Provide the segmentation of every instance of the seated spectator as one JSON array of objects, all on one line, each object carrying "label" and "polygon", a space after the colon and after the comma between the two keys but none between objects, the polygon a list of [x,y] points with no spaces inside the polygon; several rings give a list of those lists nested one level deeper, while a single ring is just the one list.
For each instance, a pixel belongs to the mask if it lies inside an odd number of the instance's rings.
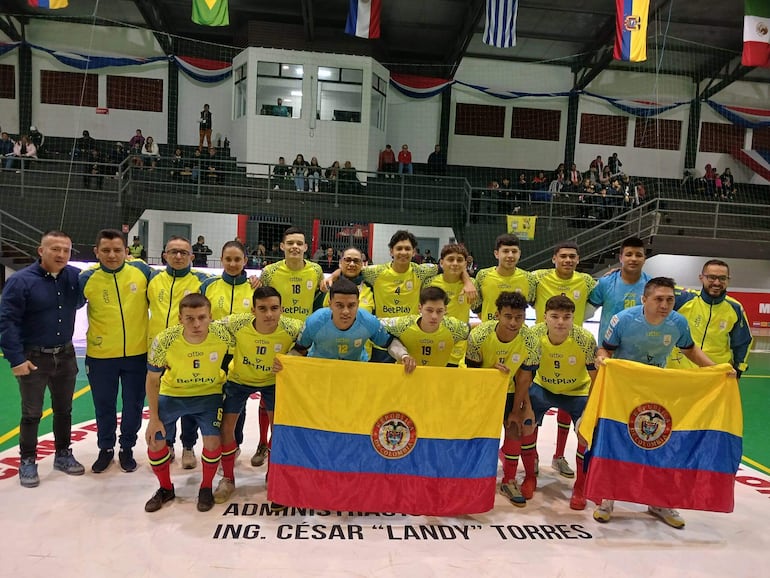
[{"label": "seated spectator", "polygon": [[83,169],[83,187],[87,189],[93,188],[92,184],[96,184],[96,189],[103,189],[103,181],[106,167],[102,162],[103,160],[98,150],[99,149],[91,149],[88,162],[82,163],[85,165]]},{"label": "seated spectator", "polygon": [[339,265],[339,261],[335,255],[334,248],[330,246],[326,250],[323,255],[322,258],[317,261],[321,267],[324,273],[334,273],[338,269]]},{"label": "seated spectator", "polygon": [[[21,168],[28,168],[30,160],[37,158],[35,145],[32,143],[27,135],[23,135],[19,141],[14,144],[12,156],[6,157],[5,168],[9,170],[13,168],[19,160]],[[16,170],[17,174],[21,172],[20,170]]]},{"label": "seated spectator", "polygon": [[185,176],[189,176],[191,173],[189,169],[185,164],[185,160],[181,148],[176,148],[173,157],[170,162],[171,166],[170,175],[172,179],[179,181]]},{"label": "seated spectator", "polygon": [[705,180],[705,196],[710,199],[714,199],[716,192],[716,188],[715,183],[717,175],[717,169],[710,164],[707,164],[705,167],[704,182]]},{"label": "seated spectator", "polygon": [[141,154],[145,143],[145,138],[142,134],[141,129],[137,129],[135,135],[130,139],[128,144],[131,152],[135,154]]},{"label": "seated spectator", "polygon": [[[9,157],[13,155],[14,147],[14,143],[7,132],[2,132],[0,135],[0,156],[5,157]],[[5,162],[0,167],[4,168]]]},{"label": "seated spectator", "polygon": [[590,164],[589,169],[594,169],[597,175],[601,175],[604,172],[605,166],[603,161],[601,155],[597,155],[597,156]]},{"label": "seated spectator", "polygon": [[563,190],[565,182],[563,173],[557,172],[549,185],[548,189],[549,195],[549,200],[554,197],[558,197]]},{"label": "seated spectator", "polygon": [[221,162],[216,155],[216,150],[213,146],[208,149],[208,157],[205,161],[206,169],[206,175],[210,181],[218,181],[222,170]]},{"label": "seated spectator", "polygon": [[305,191],[305,175],[306,177],[308,163],[304,160],[304,156],[301,154],[297,154],[291,168],[291,170],[294,176],[295,190],[298,191]]},{"label": "seated spectator", "polygon": [[601,221],[606,221],[612,217],[614,208],[614,202],[608,194],[608,188],[601,187],[594,195],[591,199],[594,214],[597,219]]},{"label": "seated spectator", "polygon": [[280,97],[277,100],[277,105],[273,107],[273,116],[286,117],[290,117],[289,111],[287,107],[283,105],[283,101]]},{"label": "seated spectator", "polygon": [[529,200],[529,196],[530,184],[527,180],[526,174],[522,172],[519,175],[518,180],[515,184],[514,199],[516,202],[527,201]]},{"label": "seated spectator", "polygon": [[317,158],[314,156],[307,167],[308,190],[312,192],[319,192],[319,186],[321,179],[322,168],[319,165]]},{"label": "seated spectator", "polygon": [[390,144],[386,144],[386,147],[379,153],[378,168],[379,172],[385,173],[385,178],[395,178],[396,166],[397,168],[395,154]]},{"label": "seated spectator", "polygon": [[326,169],[325,174],[325,178],[329,186],[329,190],[332,192],[335,192],[339,179],[340,166],[339,161],[334,161],[330,167]]},{"label": "seated spectator", "polygon": [[497,193],[497,212],[500,214],[509,214],[513,212],[515,208],[512,203],[514,194],[512,190],[511,182],[508,176],[506,175],[501,178],[499,191]]},{"label": "seated spectator", "polygon": [[592,199],[595,193],[595,186],[589,177],[585,177],[578,189],[578,217],[584,219],[590,217]]},{"label": "seated spectator", "polygon": [[287,165],[285,161],[285,158],[281,156],[278,161],[278,164],[274,166],[273,170],[273,174],[276,183],[273,189],[279,189],[288,182],[292,170],[291,166]]},{"label": "seated spectator", "polygon": [[29,137],[31,142],[35,145],[37,152],[38,157],[43,156],[44,150],[45,136],[39,131],[37,127],[33,125],[30,128],[30,132]]},{"label": "seated spectator", "polygon": [[403,144],[401,150],[398,155],[398,170],[399,174],[405,173],[409,174],[413,174],[412,155],[408,148],[408,144]]},{"label": "seated spectator", "polygon": [[478,270],[478,264],[474,262],[473,256],[469,254],[466,260],[466,268],[468,273],[471,277],[475,277]]},{"label": "seated spectator", "polygon": [[570,192],[576,192],[578,191],[582,181],[582,176],[580,172],[577,168],[576,163],[571,163],[571,164],[568,176],[568,186]]},{"label": "seated spectator", "polygon": [[109,162],[115,165],[115,175],[119,177],[120,166],[125,160],[128,156],[125,148],[123,142],[117,141],[114,145],[113,149],[110,152],[109,158]]},{"label": "seated spectator", "polygon": [[84,130],[81,137],[76,140],[73,152],[73,159],[82,158],[87,159],[90,155],[90,151],[96,148],[96,141],[90,135],[89,130]]},{"label": "seated spectator", "polygon": [[735,185],[734,178],[731,172],[731,168],[726,168],[720,177],[722,185],[722,195],[725,200],[733,200],[734,194]]},{"label": "seated spectator", "polygon": [[151,166],[150,170],[153,170],[156,166],[157,162],[160,158],[159,148],[152,136],[148,136],[145,141],[142,151],[140,166],[144,166],[145,162],[150,162]]},{"label": "seated spectator", "polygon": [[345,161],[344,166],[339,172],[340,186],[340,192],[347,194],[355,194],[360,193],[361,185],[358,179],[356,169],[352,166],[351,161]]},{"label": "seated spectator", "polygon": [[202,164],[203,160],[201,156],[201,151],[196,148],[193,153],[192,166],[190,173],[191,181],[194,183],[199,183],[200,179]]},{"label": "seated spectator", "polygon": [[544,171],[539,171],[532,181],[531,191],[544,191],[548,189],[549,184],[544,175]]},{"label": "seated spectator", "polygon": [[441,176],[446,174],[447,160],[446,154],[441,149],[440,145],[435,145],[434,150],[428,157],[427,164],[428,173],[434,176]]},{"label": "seated spectator", "polygon": [[601,188],[610,188],[612,180],[610,171],[609,167],[605,167],[599,179],[599,184]]}]

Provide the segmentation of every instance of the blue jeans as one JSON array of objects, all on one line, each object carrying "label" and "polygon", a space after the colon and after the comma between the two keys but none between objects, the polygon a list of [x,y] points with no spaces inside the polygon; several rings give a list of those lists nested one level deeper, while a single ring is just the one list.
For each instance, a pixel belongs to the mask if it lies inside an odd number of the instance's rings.
[{"label": "blue jeans", "polygon": [[295,187],[297,191],[304,191],[305,178],[304,175],[297,175],[294,177]]},{"label": "blue jeans", "polygon": [[97,442],[99,449],[113,449],[116,443],[118,386],[121,385],[122,413],[120,428],[120,449],[131,449],[136,445],[138,434],[142,424],[142,414],[145,400],[146,354],[134,356],[105,359],[86,357],[86,366],[93,398],[97,427]]},{"label": "blue jeans", "polygon": [[17,377],[21,398],[21,415],[19,441],[21,459],[35,457],[38,438],[39,421],[41,420],[46,387],[50,391],[53,414],[53,430],[56,450],[69,449],[71,442],[72,402],[78,370],[74,347],[69,343],[61,352],[54,354],[35,351],[26,351],[26,358],[38,368],[28,375]]},{"label": "blue jeans", "polygon": [[409,174],[413,174],[413,167],[412,163],[399,163],[398,173],[400,174],[405,173]]}]

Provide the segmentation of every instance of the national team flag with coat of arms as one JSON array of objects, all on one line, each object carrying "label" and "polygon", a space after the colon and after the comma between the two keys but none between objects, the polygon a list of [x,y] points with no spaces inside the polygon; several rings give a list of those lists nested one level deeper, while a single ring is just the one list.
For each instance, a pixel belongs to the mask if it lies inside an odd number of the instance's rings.
[{"label": "national team flag with coat of arms", "polygon": [[604,498],[662,507],[724,512],[733,512],[735,475],[741,460],[743,419],[737,378],[726,375],[733,369],[729,364],[686,370],[659,368],[625,360],[609,360],[600,368],[578,430],[588,443],[585,497],[598,503]]},{"label": "national team flag with coat of arms", "polygon": [[350,4],[345,30],[346,34],[363,38],[375,39],[380,37],[380,28],[381,0],[349,0]]},{"label": "national team flag with coat of arms", "polygon": [[192,0],[192,21],[199,25],[208,26],[229,26],[229,13],[228,0]]},{"label": "national team flag with coat of arms", "polygon": [[279,356],[284,368],[278,373],[267,499],[288,506],[326,510],[382,512],[443,516],[479,513],[491,510],[495,499],[498,449],[509,377],[494,369],[420,367],[407,376],[402,365],[384,364]]},{"label": "national team flag with coat of arms", "polygon": [[616,0],[616,33],[614,51],[614,59],[627,61],[638,62],[646,61],[646,47],[649,10],[649,0]]},{"label": "national team flag with coat of arms", "polygon": [[34,8],[49,9],[53,10],[56,9],[62,9],[68,7],[68,0],[28,0],[29,6]]},{"label": "national team flag with coat of arms", "polygon": [[770,67],[770,0],[745,0],[745,8],[743,42],[742,65],[749,66]]}]

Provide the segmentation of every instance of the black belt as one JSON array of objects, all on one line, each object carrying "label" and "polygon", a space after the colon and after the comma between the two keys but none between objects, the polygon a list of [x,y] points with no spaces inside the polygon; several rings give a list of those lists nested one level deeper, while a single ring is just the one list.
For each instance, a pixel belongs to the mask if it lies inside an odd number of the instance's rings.
[{"label": "black belt", "polygon": [[60,353],[73,344],[71,342],[62,345],[49,347],[35,346],[30,346],[27,350],[48,354],[56,354]]}]

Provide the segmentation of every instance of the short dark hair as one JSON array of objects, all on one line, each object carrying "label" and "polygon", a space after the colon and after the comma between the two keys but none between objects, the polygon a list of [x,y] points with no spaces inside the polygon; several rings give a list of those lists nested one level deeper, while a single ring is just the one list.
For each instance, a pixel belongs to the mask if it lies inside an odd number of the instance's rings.
[{"label": "short dark hair", "polygon": [[420,306],[424,304],[428,301],[432,301],[441,300],[447,306],[449,302],[449,298],[446,292],[442,288],[434,286],[424,287],[420,292],[419,299]]},{"label": "short dark hair", "polygon": [[183,308],[193,308],[206,307],[211,311],[211,304],[208,298],[199,293],[190,293],[182,298],[179,304],[179,312],[181,315]]},{"label": "short dark hair", "polygon": [[240,250],[246,255],[246,250],[244,246],[241,242],[233,240],[232,241],[228,241],[223,245],[222,250],[222,255],[226,249],[231,247],[236,248]]},{"label": "short dark hair", "polygon": [[300,228],[295,226],[291,226],[284,231],[281,241],[285,241],[286,237],[289,235],[296,234],[300,234],[304,236],[306,238],[305,232]]},{"label": "short dark hair", "polygon": [[359,290],[356,284],[344,277],[341,277],[335,281],[330,288],[329,292],[330,300],[337,294],[344,295],[352,295],[359,296]]},{"label": "short dark hair", "polygon": [[579,255],[579,247],[577,243],[573,241],[563,241],[556,244],[554,248],[553,254],[556,255],[560,250],[565,249],[574,249]]},{"label": "short dark hair", "polygon": [[557,295],[548,299],[545,304],[545,312],[553,310],[558,311],[566,311],[574,313],[575,311],[575,303],[569,298],[564,295]]},{"label": "short dark hair", "polygon": [[653,291],[655,287],[662,287],[669,288],[673,290],[675,289],[675,283],[674,279],[667,277],[657,277],[649,280],[646,284],[644,288],[644,296],[646,296]]},{"label": "short dark hair", "polygon": [[402,241],[409,241],[413,249],[417,248],[418,244],[416,237],[410,232],[406,230],[397,230],[392,236],[388,244],[389,249],[393,249],[396,244]]},{"label": "short dark hair", "polygon": [[495,250],[497,250],[502,246],[520,246],[520,242],[517,236],[509,233],[505,233],[498,236],[495,241]]},{"label": "short dark hair", "polygon": [[[166,242],[166,244],[171,241],[180,240],[185,242],[191,245],[191,241],[187,238],[179,235],[171,235]],[[165,252],[165,248],[164,246],[164,250]]]},{"label": "short dark hair", "polygon": [[506,307],[516,310],[526,311],[528,305],[525,297],[521,293],[515,292],[501,292],[495,302],[496,310],[499,311]]},{"label": "short dark hair", "polygon": [[256,305],[256,301],[273,297],[277,297],[280,305],[281,301],[281,294],[273,287],[265,286],[261,286],[254,290],[252,297],[252,305]]},{"label": "short dark hair", "polygon": [[638,248],[644,248],[645,244],[641,238],[634,236],[625,239],[622,243],[620,249],[622,254],[623,249],[627,247]]},{"label": "short dark hair", "polygon": [[95,245],[98,247],[102,239],[113,240],[118,238],[122,240],[125,248],[126,242],[123,233],[115,229],[101,229],[97,234]]},{"label": "short dark hair", "polygon": [[56,229],[50,229],[45,231],[41,237],[41,243],[44,238],[49,237],[54,237],[71,239],[70,235],[60,230]]},{"label": "short dark hair", "polygon": [[457,243],[450,243],[442,247],[440,254],[440,258],[442,259],[450,254],[460,254],[467,260],[469,253],[465,246]]},{"label": "short dark hair", "polygon": [[711,259],[704,263],[704,264],[702,268],[702,273],[704,272],[707,267],[712,265],[719,266],[727,268],[729,275],[729,265],[725,262],[723,260],[717,259]]}]

